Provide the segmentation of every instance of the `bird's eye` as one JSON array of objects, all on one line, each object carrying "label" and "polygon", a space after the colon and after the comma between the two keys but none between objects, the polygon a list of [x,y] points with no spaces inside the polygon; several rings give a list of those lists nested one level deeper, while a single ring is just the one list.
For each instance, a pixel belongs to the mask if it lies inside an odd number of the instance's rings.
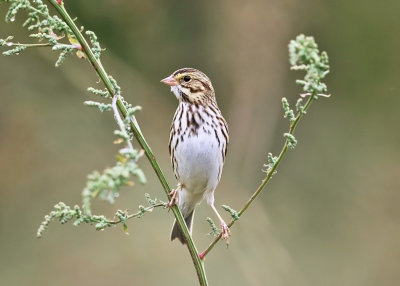
[{"label": "bird's eye", "polygon": [[191,79],[192,78],[188,75],[185,75],[187,76],[183,76],[185,77],[183,78],[185,82],[189,82]]}]

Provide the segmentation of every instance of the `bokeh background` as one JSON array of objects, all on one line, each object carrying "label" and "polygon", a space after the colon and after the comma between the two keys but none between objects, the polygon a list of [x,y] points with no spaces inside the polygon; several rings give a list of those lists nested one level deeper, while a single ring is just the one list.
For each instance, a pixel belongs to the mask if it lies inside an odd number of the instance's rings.
[{"label": "bokeh background", "polygon": [[[297,130],[298,147],[288,153],[268,188],[234,227],[229,250],[220,242],[205,260],[210,285],[340,285],[345,286],[400,285],[400,189],[399,174],[400,36],[399,1],[348,1],[238,0],[206,1],[149,0],[145,1],[102,0],[70,1],[65,4],[73,17],[78,17],[78,23],[96,32],[105,51],[102,57],[105,67],[118,81],[128,102],[144,107],[137,117],[143,131],[171,183],[175,185],[167,148],[170,123],[177,104],[175,96],[158,81],[180,67],[196,67],[209,75],[216,89],[218,102],[230,126],[231,141],[224,172],[216,196],[217,205],[227,204],[238,210],[263,179],[262,167],[268,152],[278,153],[283,143],[282,133],[287,130],[287,121],[282,118],[281,97],[285,96],[293,103],[300,90],[293,81],[302,75],[289,71],[287,43],[299,33],[313,35],[322,50],[326,50],[330,56],[331,70],[326,82],[333,97],[315,102]],[[197,285],[196,275],[186,248],[168,238],[174,215],[159,209],[142,219],[129,221],[129,236],[118,227],[97,233],[92,227],[52,224],[41,240],[35,237],[37,227],[58,200],[71,205],[79,204],[87,173],[113,165],[118,147],[112,144],[115,125],[111,113],[100,113],[81,104],[91,98],[85,88],[98,85],[98,80],[89,64],[77,58],[69,57],[61,69],[53,66],[58,55],[46,49],[26,50],[21,56],[0,58],[0,278],[3,285]],[[164,194],[145,157],[140,164],[147,174],[148,184],[125,189],[113,207],[99,201],[94,204],[95,212],[111,216],[117,208],[134,210],[145,201],[143,193],[164,199]],[[200,250],[204,249],[211,239],[205,217],[214,215],[204,202],[196,212],[194,237]],[[14,24],[0,23],[0,39],[12,34],[21,42],[27,41],[27,31],[19,26],[23,18],[21,13]],[[0,5],[0,17],[4,18],[7,5]]]}]

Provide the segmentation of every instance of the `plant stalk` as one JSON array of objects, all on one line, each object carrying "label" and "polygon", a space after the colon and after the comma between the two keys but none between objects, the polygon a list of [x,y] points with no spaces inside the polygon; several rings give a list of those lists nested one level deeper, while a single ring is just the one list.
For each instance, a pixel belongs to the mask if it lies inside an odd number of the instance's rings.
[{"label": "plant stalk", "polygon": [[[274,173],[288,149],[289,144],[289,140],[286,139],[285,143],[276,161],[263,180],[257,189],[252,195],[242,208],[238,213],[239,217],[245,212],[255,199],[267,185],[274,174]],[[305,113],[314,99],[315,94],[311,94],[308,99],[304,107],[304,112],[299,112],[295,119],[290,125],[289,132],[292,136],[298,123]],[[200,255],[202,259],[206,256],[221,238],[223,233],[220,233]],[[236,221],[232,219],[228,224],[229,229]]]},{"label": "plant stalk", "polygon": [[[86,54],[89,61],[94,68],[110,94],[114,97],[115,93],[113,86],[108,76],[99,59],[96,58],[91,49],[88,43],[64,7],[63,1],[59,4],[57,0],[48,0],[53,7],[54,7],[70,28],[82,47],[82,51]],[[203,261],[199,257],[198,252],[181,213],[177,205],[171,208],[178,224],[183,232],[187,242],[187,246],[193,261],[200,285],[204,286],[208,285]],[[144,151],[156,174],[168,198],[170,199],[170,194],[171,189],[148,143],[147,143],[138,126],[135,117],[132,116],[130,123],[133,133],[139,144]],[[117,101],[117,105],[120,113],[125,117],[127,116],[127,109],[118,95]]]}]

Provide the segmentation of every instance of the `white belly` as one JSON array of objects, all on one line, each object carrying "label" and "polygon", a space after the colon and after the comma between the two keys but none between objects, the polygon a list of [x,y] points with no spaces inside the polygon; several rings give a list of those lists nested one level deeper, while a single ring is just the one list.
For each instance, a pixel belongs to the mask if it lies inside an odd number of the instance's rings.
[{"label": "white belly", "polygon": [[217,185],[219,178],[219,173],[221,172],[223,164],[222,152],[214,133],[208,134],[200,127],[197,136],[192,134],[190,138],[186,138],[184,141],[179,143],[175,151],[178,178],[181,184],[184,185],[187,191],[193,194],[199,194],[206,191],[213,192]]}]

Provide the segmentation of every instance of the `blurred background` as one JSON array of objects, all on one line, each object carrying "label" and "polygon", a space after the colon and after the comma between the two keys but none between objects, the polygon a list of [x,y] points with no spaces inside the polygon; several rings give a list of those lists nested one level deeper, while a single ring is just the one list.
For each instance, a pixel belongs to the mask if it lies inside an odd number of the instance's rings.
[{"label": "blurred background", "polygon": [[[69,1],[65,4],[72,17],[78,17],[78,23],[96,32],[103,47],[107,49],[101,57],[106,70],[117,79],[128,102],[144,107],[137,118],[171,185],[175,184],[167,148],[170,124],[177,105],[176,97],[159,80],[181,67],[195,67],[205,72],[213,81],[219,105],[229,124],[231,140],[222,180],[216,193],[216,205],[227,204],[238,210],[258,186],[265,173],[260,172],[269,152],[277,154],[281,149],[288,122],[283,116],[280,100],[284,96],[294,103],[300,90],[293,82],[303,74],[289,71],[287,47],[289,40],[301,33],[314,36],[321,50],[327,50],[332,67],[326,83],[333,97],[316,101],[296,131],[298,146],[287,154],[267,189],[234,227],[229,248],[220,242],[205,260],[210,285],[343,285],[400,285],[400,243],[399,144],[400,66],[399,1],[327,1],[259,0],[185,1],[139,0]],[[196,275],[186,248],[168,238],[174,215],[159,209],[142,219],[129,221],[129,236],[119,227],[98,232],[93,227],[52,224],[41,239],[36,238],[36,231],[45,214],[60,200],[70,205],[79,204],[87,173],[114,165],[117,146],[113,145],[112,131],[117,127],[111,113],[105,113],[83,106],[82,102],[93,98],[86,90],[88,86],[102,87],[89,63],[75,57],[69,57],[60,69],[53,67],[58,55],[43,48],[26,50],[21,56],[0,58],[0,82],[2,103],[0,107],[0,268],[1,285],[197,285]],[[140,163],[148,178],[148,184],[124,189],[114,206],[95,200],[93,212],[112,216],[116,209],[136,210],[138,205],[145,204],[144,192],[165,200],[165,195],[148,162],[143,158]],[[212,211],[204,202],[196,211],[194,237],[199,249],[203,250],[211,241],[206,216],[215,217]],[[20,13],[13,24],[0,23],[0,39],[14,34],[16,41],[27,42],[27,31],[20,26],[24,18]],[[0,5],[0,18],[4,17],[8,5]]]}]

